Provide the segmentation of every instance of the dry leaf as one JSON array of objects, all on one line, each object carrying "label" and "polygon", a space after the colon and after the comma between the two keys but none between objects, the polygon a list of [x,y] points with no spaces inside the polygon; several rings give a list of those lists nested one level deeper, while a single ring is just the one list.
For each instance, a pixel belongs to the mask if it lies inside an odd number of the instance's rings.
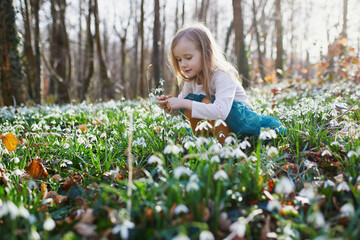
[{"label": "dry leaf", "polygon": [[47,195],[47,185],[43,182],[41,182],[41,198],[43,198],[46,193]]},{"label": "dry leaf", "polygon": [[79,222],[74,226],[74,228],[77,233],[86,239],[91,238],[95,238],[96,234],[96,230],[95,232],[96,226],[92,224],[87,224]]},{"label": "dry leaf", "polygon": [[56,196],[54,200],[56,204],[61,204],[67,201],[68,200],[68,196],[61,195],[57,195],[59,196]]},{"label": "dry leaf", "polygon": [[46,169],[42,163],[43,162],[41,162],[34,160],[29,164],[27,172],[32,178],[39,179],[43,177],[49,177],[49,175]]},{"label": "dry leaf", "polygon": [[19,141],[15,136],[13,133],[7,133],[9,134],[4,135],[6,136],[0,135],[0,137],[4,144],[7,150],[11,152],[15,150],[17,146]]},{"label": "dry leaf", "polygon": [[81,131],[85,133],[87,129],[86,126],[87,125],[82,124],[80,126],[79,124],[76,128],[81,130]]}]

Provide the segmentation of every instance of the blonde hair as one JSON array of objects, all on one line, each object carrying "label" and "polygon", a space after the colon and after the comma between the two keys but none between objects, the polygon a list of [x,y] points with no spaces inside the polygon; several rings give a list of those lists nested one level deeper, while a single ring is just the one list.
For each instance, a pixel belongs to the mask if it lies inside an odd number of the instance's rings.
[{"label": "blonde hair", "polygon": [[202,73],[204,89],[205,92],[208,97],[211,98],[210,93],[210,81],[214,73],[217,69],[233,75],[235,79],[239,79],[239,75],[238,72],[234,66],[226,60],[223,52],[216,42],[209,29],[204,25],[200,23],[192,23],[190,26],[182,28],[177,32],[172,41],[170,47],[168,55],[168,59],[170,67],[174,74],[176,78],[179,85],[182,86],[185,81],[196,81],[197,77],[189,79],[182,72],[174,55],[173,50],[178,43],[181,39],[185,38],[193,42],[197,49],[201,52],[202,56],[202,61],[203,69]]}]

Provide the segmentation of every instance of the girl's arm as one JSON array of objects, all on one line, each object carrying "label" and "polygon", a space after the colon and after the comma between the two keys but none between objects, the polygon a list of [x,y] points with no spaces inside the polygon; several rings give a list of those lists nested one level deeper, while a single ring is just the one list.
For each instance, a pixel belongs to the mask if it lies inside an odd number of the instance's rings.
[{"label": "girl's arm", "polygon": [[235,98],[235,94],[237,86],[235,82],[233,81],[229,75],[221,71],[217,71],[214,75],[211,83],[213,89],[215,93],[215,101],[211,104],[207,104],[200,102],[193,101],[192,106],[192,117],[195,118],[206,119],[211,120],[215,120],[219,118],[225,121],[230,111]]}]

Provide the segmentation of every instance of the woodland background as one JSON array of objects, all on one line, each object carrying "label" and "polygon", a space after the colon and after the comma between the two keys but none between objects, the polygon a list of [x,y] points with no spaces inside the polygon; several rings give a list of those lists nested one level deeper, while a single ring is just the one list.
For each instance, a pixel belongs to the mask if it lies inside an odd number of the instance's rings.
[{"label": "woodland background", "polygon": [[158,85],[161,78],[165,79],[165,92],[175,94],[178,90],[167,66],[167,49],[172,36],[187,22],[196,21],[204,22],[211,30],[222,47],[228,59],[238,68],[243,80],[243,86],[247,88],[260,84],[274,83],[284,78],[302,78],[334,81],[343,78],[359,81],[360,20],[357,14],[360,10],[360,2],[353,0],[316,1],[312,0],[186,0],[173,1],[159,0],[76,0],[72,1],[60,0],[2,0],[0,4],[0,64],[1,94],[0,105],[10,106],[24,104],[31,105],[36,104],[81,102],[85,100],[93,102],[113,99],[147,97],[150,90]]}]

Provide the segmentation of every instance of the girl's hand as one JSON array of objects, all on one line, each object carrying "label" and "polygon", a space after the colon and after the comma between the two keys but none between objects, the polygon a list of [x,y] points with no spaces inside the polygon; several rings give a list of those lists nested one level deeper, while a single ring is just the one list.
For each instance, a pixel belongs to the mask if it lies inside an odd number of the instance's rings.
[{"label": "girl's hand", "polygon": [[192,102],[191,100],[179,98],[172,97],[165,100],[167,101],[166,106],[170,111],[173,111],[179,109],[184,109],[191,110],[192,108]]},{"label": "girl's hand", "polygon": [[170,111],[167,107],[167,99],[173,97],[170,95],[166,96],[162,95],[163,96],[158,96],[154,99],[158,100],[158,104],[160,108],[165,110],[168,114]]}]

